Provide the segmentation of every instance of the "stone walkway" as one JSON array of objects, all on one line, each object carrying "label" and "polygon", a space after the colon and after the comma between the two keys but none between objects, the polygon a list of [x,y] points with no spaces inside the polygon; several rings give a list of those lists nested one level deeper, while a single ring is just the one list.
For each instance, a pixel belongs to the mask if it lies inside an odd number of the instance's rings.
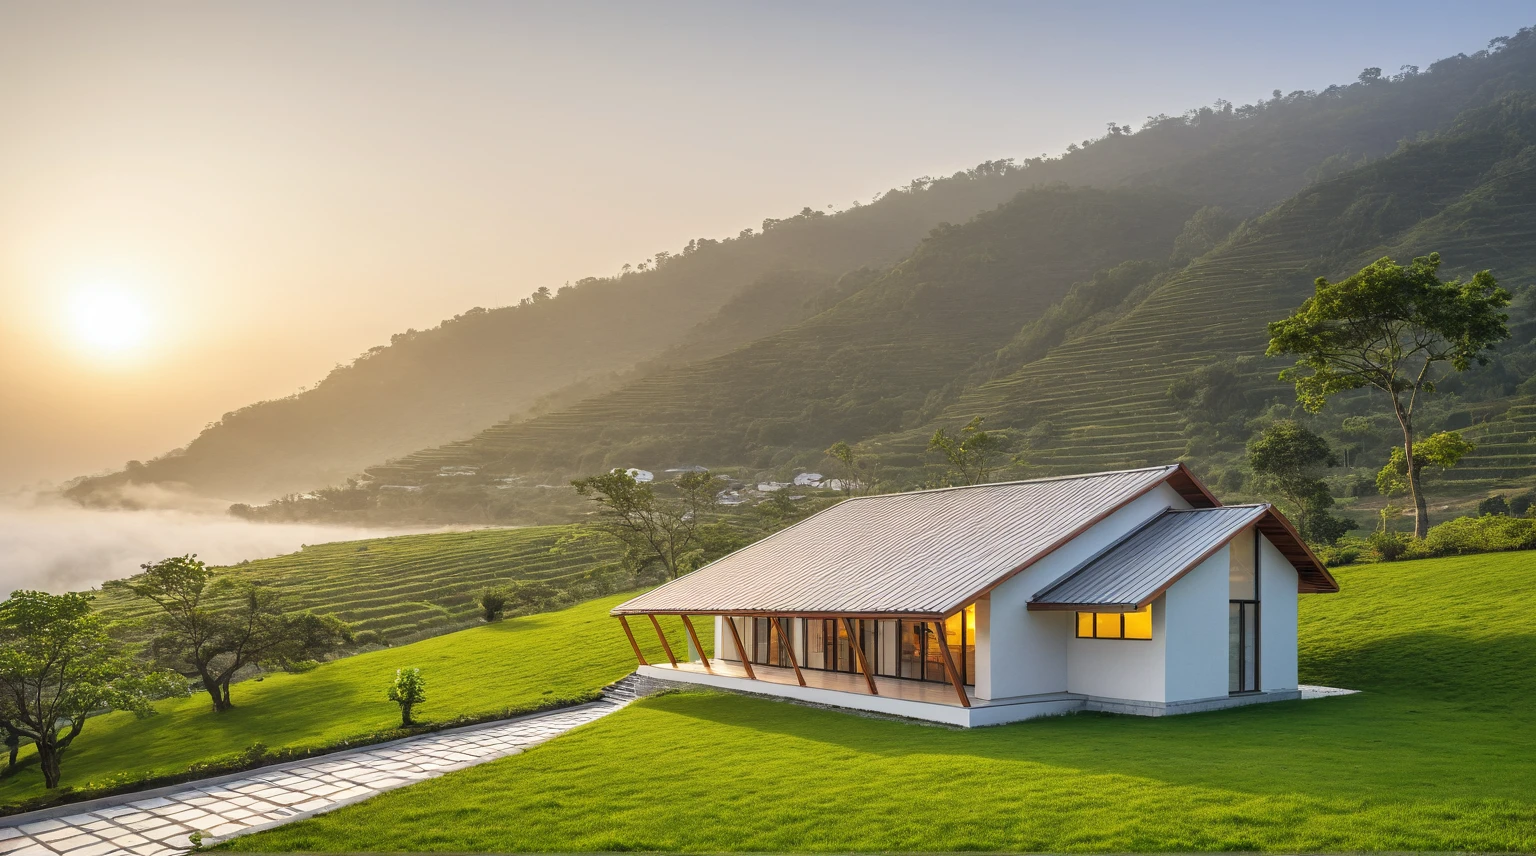
[{"label": "stone walkway", "polygon": [[511,755],[622,708],[623,702],[603,701],[580,707],[504,722],[415,737],[380,746],[327,755],[262,770],[164,789],[164,796],[124,795],[71,808],[53,811],[61,816],[36,819],[39,813],[0,819],[0,854],[7,856],[101,856],[107,854],[158,856],[190,852],[190,833],[202,832],[204,844],[298,820],[455,770]]}]

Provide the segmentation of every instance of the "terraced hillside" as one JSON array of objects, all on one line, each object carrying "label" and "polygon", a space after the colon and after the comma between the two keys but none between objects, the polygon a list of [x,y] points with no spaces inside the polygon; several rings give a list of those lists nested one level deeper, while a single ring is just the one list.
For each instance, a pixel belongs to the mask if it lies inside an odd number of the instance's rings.
[{"label": "terraced hillside", "polygon": [[[356,629],[377,631],[394,644],[475,624],[478,594],[486,587],[523,579],[544,581],[578,592],[587,572],[618,557],[606,540],[588,539],[562,546],[561,539],[577,531],[574,525],[424,534],[306,546],[298,552],[220,569],[220,574],[243,580],[260,581],[282,591],[292,603],[354,623]],[[98,605],[113,621],[131,621],[148,616],[155,607],[119,589],[109,587],[99,596]]]},{"label": "terraced hillside", "polygon": [[488,472],[583,472],[641,461],[656,467],[718,461],[771,463],[773,451],[783,447],[822,448],[840,439],[867,436],[909,424],[936,390],[1011,338],[1021,319],[1044,311],[1074,283],[1098,269],[1133,259],[1165,257],[1196,204],[1164,190],[1033,189],[965,226],[937,229],[912,256],[885,276],[810,320],[714,360],[654,375],[618,391],[547,416],[499,425],[466,442],[419,453],[389,466],[369,470],[380,480],[427,480],[446,466],[477,466]]},{"label": "terraced hillside", "polygon": [[[1118,319],[1053,349],[1047,357],[963,394],[946,410],[945,422],[983,413],[992,424],[1020,427],[1051,423],[1030,457],[1045,472],[1085,471],[1171,460],[1190,452],[1185,419],[1168,396],[1169,384],[1199,367],[1231,359],[1246,386],[1249,403],[1292,400],[1290,389],[1273,379],[1283,363],[1258,358],[1267,343],[1266,322],[1287,314],[1310,294],[1315,276],[1341,277],[1382,255],[1404,257],[1441,251],[1448,272],[1464,274],[1489,266],[1501,281],[1516,287],[1536,277],[1536,193],[1530,179],[1536,151],[1536,96],[1521,96],[1472,113],[1443,137],[1407,146],[1389,158],[1313,187],[1242,229],[1215,251],[1193,262]],[[1512,457],[1508,444],[1492,445],[1464,464],[1463,477],[1531,475],[1529,457]],[[909,452],[922,440],[921,431],[883,443],[892,453]],[[1517,354],[1530,343],[1517,337],[1504,350]]]}]

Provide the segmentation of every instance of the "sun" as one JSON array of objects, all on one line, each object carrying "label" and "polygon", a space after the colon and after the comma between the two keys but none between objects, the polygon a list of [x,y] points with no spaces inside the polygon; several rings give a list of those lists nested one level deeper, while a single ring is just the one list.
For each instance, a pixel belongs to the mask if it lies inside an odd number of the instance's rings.
[{"label": "sun", "polygon": [[141,297],[119,287],[98,286],[78,290],[71,295],[67,311],[67,323],[77,345],[82,349],[98,357],[117,358],[128,356],[142,350],[147,343],[152,329],[152,319],[147,305]]}]

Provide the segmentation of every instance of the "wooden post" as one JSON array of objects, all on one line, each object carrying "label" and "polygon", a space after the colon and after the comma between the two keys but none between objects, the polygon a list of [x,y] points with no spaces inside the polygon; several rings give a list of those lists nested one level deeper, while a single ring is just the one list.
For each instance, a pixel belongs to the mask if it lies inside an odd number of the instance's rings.
[{"label": "wooden post", "polygon": [[843,621],[849,637],[850,647],[854,650],[857,663],[866,680],[870,694],[875,695],[879,694],[873,677],[862,649],[862,640],[856,633],[851,619],[844,617]]},{"label": "wooden post", "polygon": [[777,631],[780,642],[791,663],[796,678],[800,686],[806,686],[806,682],[800,670],[793,650],[792,641],[788,638],[779,624],[777,618],[770,618],[770,635]]},{"label": "wooden post", "polygon": [[963,707],[969,708],[971,703],[961,683],[958,671],[955,665],[942,620],[933,623],[939,640],[945,664],[946,669]]},{"label": "wooden post", "polygon": [[660,626],[655,614],[647,614],[662,645],[664,652],[672,667],[676,668],[678,664],[668,641]]},{"label": "wooden post", "polygon": [[731,616],[726,615],[722,618],[729,629],[738,653],[740,661],[746,672],[748,678],[755,680],[755,675],[748,654],[745,649],[738,631]]},{"label": "wooden post", "polygon": [[648,665],[647,661],[640,649],[625,616],[621,614],[618,617],[628,640],[640,665]]},{"label": "wooden post", "polygon": [[697,634],[689,616],[684,613],[681,617],[688,635],[706,670],[710,670],[710,662],[700,642]]}]

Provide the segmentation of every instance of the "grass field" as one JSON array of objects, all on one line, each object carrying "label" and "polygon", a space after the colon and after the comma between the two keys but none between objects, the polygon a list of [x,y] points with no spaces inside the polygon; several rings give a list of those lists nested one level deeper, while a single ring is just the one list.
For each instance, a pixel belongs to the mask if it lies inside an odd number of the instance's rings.
[{"label": "grass field", "polygon": [[[63,761],[64,785],[80,788],[114,781],[180,773],[194,763],[236,754],[259,742],[270,748],[318,746],[398,726],[398,707],[384,696],[396,667],[420,667],[428,683],[428,700],[417,709],[418,720],[429,721],[523,710],[564,701],[581,701],[634,668],[633,653],[607,610],[626,596],[612,596],[561,611],[511,619],[398,647],[340,659],[303,674],[276,674],[233,686],[234,711],[214,715],[206,693],[158,704],[159,715],[140,720],[124,712],[91,719]],[[0,781],[0,802],[10,803],[42,793],[41,775],[31,762],[14,776]],[[652,656],[661,657],[659,644],[653,634],[639,636]]]},{"label": "grass field", "polygon": [[1065,851],[1291,850],[1536,850],[1536,736],[1530,709],[1536,694],[1536,640],[1529,595],[1536,586],[1536,552],[1338,569],[1343,593],[1302,598],[1302,680],[1363,689],[1359,695],[1159,719],[1085,714],[968,731],[885,721],[736,696],[689,692],[652,698],[533,751],[376,798],[302,823],[233,841],[229,849],[260,851],[558,851],[636,849],[702,851],[1048,850]]},{"label": "grass field", "polygon": [[[560,539],[578,530],[571,525],[424,534],[307,546],[297,552],[220,569],[221,575],[266,582],[284,593],[293,604],[322,613],[333,613],[360,630],[374,630],[395,641],[405,641],[472,625],[477,621],[477,597],[484,588],[518,579],[537,579],[565,588],[598,564],[618,558],[608,539],[589,539],[551,553]],[[98,598],[97,605],[111,620],[133,620],[153,614],[151,603],[109,589]]]}]

